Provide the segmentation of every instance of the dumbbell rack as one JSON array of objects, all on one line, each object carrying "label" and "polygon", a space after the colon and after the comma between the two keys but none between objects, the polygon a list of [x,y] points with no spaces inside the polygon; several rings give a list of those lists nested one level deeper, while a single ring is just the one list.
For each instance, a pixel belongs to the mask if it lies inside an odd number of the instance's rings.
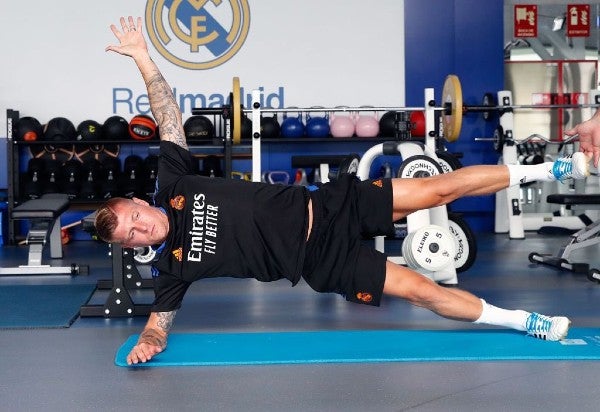
[{"label": "dumbbell rack", "polygon": [[152,279],[146,279],[142,278],[138,270],[134,257],[134,253],[132,249],[124,248],[117,244],[110,244],[112,260],[112,279],[100,280],[97,283],[97,290],[110,290],[109,295],[104,304],[86,304],[80,307],[80,317],[103,317],[107,318],[120,317],[145,316],[150,313],[152,305],[148,304],[138,304],[134,303],[130,295],[130,291],[150,288],[154,287]]},{"label": "dumbbell rack", "polygon": [[[18,139],[17,125],[20,118],[20,111],[7,108],[7,137],[6,141],[7,165],[7,217],[7,235],[5,241],[7,244],[16,245],[22,236],[21,226],[18,222],[10,218],[13,209],[26,200],[24,190],[21,186],[20,172],[23,166],[22,162],[23,149],[28,148],[47,146],[49,142],[39,141],[28,142]],[[66,144],[75,148],[80,147],[94,145],[107,145],[107,144],[120,146],[124,145],[145,146],[149,148],[153,141],[151,140],[145,141],[129,139],[116,140],[52,142],[57,145]],[[101,200],[90,200],[76,199],[71,201],[69,210],[77,210],[81,211],[95,209],[96,205],[100,204]]]}]

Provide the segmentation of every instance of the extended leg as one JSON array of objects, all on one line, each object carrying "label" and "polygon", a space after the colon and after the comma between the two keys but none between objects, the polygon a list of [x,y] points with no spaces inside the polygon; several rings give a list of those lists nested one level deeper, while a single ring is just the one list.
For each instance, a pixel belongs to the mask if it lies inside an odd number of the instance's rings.
[{"label": "extended leg", "polygon": [[465,167],[449,173],[422,178],[401,179],[397,178],[392,180],[394,221],[398,220],[415,211],[447,204],[461,197],[481,195],[494,193],[509,186],[509,169],[503,165],[480,165]]},{"label": "extended leg", "polygon": [[459,289],[447,288],[440,286],[428,278],[410,269],[387,261],[386,266],[386,277],[384,288],[385,294],[402,298],[414,305],[428,309],[443,317],[456,320],[506,327],[522,331],[539,338],[550,340],[559,340],[567,336],[570,321],[565,317],[550,317],[521,310],[508,310],[499,308],[489,304],[470,293]]},{"label": "extended leg", "polygon": [[484,195],[495,193],[509,186],[534,181],[543,181],[562,180],[568,178],[586,178],[589,174],[589,164],[590,158],[579,151],[571,156],[558,159],[554,162],[549,162],[536,165],[490,165],[468,166],[449,173],[424,178],[398,179],[392,179],[393,195],[393,221],[400,219],[417,210],[426,209],[447,204],[461,197]]}]

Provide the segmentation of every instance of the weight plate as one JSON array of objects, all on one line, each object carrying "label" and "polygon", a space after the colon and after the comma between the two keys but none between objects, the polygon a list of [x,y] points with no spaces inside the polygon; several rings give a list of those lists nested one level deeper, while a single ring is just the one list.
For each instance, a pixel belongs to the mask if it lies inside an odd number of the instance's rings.
[{"label": "weight plate", "polygon": [[232,107],[233,117],[231,127],[233,136],[232,136],[234,144],[239,144],[241,140],[241,133],[242,125],[241,110],[242,112],[241,103],[241,98],[240,81],[238,77],[233,77],[232,103]]},{"label": "weight plate", "polygon": [[403,178],[410,178],[427,177],[444,173],[441,167],[436,161],[425,155],[415,155],[404,160],[400,166],[398,173],[398,177]]},{"label": "weight plate", "polygon": [[449,230],[437,225],[428,225],[411,232],[405,239],[402,246],[402,254],[408,266],[416,270],[423,269],[427,271],[435,272],[453,264],[453,260],[456,253],[455,242],[452,235]]},{"label": "weight plate", "polygon": [[459,215],[455,213],[451,213],[448,215],[449,221],[449,230],[454,239],[456,252],[454,259],[454,264],[457,272],[460,273],[466,271],[474,264],[477,253],[477,245],[475,235],[465,220]]},{"label": "weight plate", "polygon": [[442,119],[444,128],[443,135],[447,141],[452,142],[456,141],[459,137],[461,131],[463,111],[463,107],[462,88],[458,76],[454,75],[448,75],[444,83],[442,94],[442,100],[443,106],[448,108],[448,112],[442,112]]}]

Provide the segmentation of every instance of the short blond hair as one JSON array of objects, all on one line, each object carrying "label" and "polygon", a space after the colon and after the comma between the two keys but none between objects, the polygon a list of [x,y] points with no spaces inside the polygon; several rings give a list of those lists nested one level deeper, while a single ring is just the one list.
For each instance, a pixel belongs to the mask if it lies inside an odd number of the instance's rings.
[{"label": "short blond hair", "polygon": [[118,224],[118,217],[115,211],[115,206],[122,201],[126,199],[123,198],[111,198],[103,204],[97,209],[94,223],[97,235],[101,239],[106,242],[111,242],[113,239],[114,232]]}]

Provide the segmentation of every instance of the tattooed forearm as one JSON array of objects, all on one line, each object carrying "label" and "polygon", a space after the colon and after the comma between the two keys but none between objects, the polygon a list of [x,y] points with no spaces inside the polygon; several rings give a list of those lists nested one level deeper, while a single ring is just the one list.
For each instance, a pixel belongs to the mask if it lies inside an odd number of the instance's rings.
[{"label": "tattooed forearm", "polygon": [[154,329],[150,329],[146,328],[141,334],[138,340],[138,344],[144,343],[155,346],[160,346],[163,350],[166,346],[167,341],[166,336],[162,334],[158,331]]},{"label": "tattooed forearm", "polygon": [[152,112],[159,126],[161,140],[166,140],[174,143],[187,150],[187,144],[183,130],[181,112],[177,104],[172,91],[157,67],[149,76],[145,77],[145,80]]},{"label": "tattooed forearm", "polygon": [[174,317],[175,317],[176,311],[172,311],[168,312],[157,312],[157,318],[158,316],[157,325],[164,333],[168,334],[172,325]]}]

